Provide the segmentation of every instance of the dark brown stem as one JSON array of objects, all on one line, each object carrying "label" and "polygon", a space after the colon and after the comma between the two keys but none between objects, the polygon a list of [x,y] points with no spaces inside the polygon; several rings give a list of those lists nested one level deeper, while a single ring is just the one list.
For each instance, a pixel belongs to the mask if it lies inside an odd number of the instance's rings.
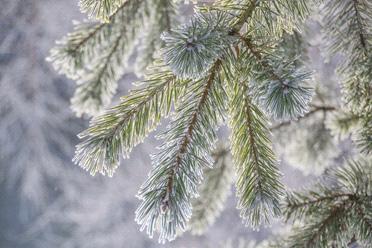
[{"label": "dark brown stem", "polygon": [[[105,26],[107,25],[111,25],[108,23],[101,23],[94,31],[85,38],[82,40],[77,44],[75,46],[73,50],[73,52],[76,51],[86,42],[92,37]],[[129,1],[125,1],[109,18],[109,22],[112,21],[113,17],[122,9],[131,2],[131,0],[127,0]]]},{"label": "dark brown stem", "polygon": [[[249,136],[249,138],[252,150],[254,162],[254,168],[257,173],[258,181],[258,187],[260,192],[262,192],[262,185],[261,181],[260,168],[258,165],[259,164],[257,152],[256,142],[254,138],[254,134],[255,132],[253,126],[252,128],[252,123],[251,102],[246,93],[245,98],[246,99],[244,99],[246,107],[247,125]],[[246,84],[243,84],[243,88],[245,93],[247,92],[247,88]]]},{"label": "dark brown stem", "polygon": [[[196,111],[195,112],[192,117],[185,135],[181,143],[179,151],[175,159],[175,163],[174,167],[169,175],[167,185],[167,189],[165,194],[163,198],[163,203],[162,208],[163,212],[168,206],[169,202],[169,197],[173,190],[174,178],[181,163],[182,156],[186,151],[187,147],[190,142],[191,137],[193,133],[198,116],[199,116],[200,110],[205,103],[206,100],[213,82],[221,64],[221,60],[217,60],[212,68],[202,96]],[[257,6],[257,0],[252,0],[250,5],[247,10],[242,13],[237,21],[232,28],[231,35],[234,35],[238,33],[248,18],[251,17],[254,11]]]},{"label": "dark brown stem", "polygon": [[239,37],[243,42],[256,59],[257,59],[261,66],[265,68],[270,75],[270,76],[273,80],[278,81],[282,84],[285,85],[283,80],[280,76],[276,74],[274,68],[272,68],[267,61],[265,61],[260,52],[260,51],[257,50],[255,46],[252,42],[250,38],[244,37],[243,35],[239,35]]},{"label": "dark brown stem", "polygon": [[[300,121],[309,117],[320,111],[327,112],[329,112],[337,110],[337,108],[333,106],[322,106],[312,105],[313,109],[311,110],[303,116],[299,118],[296,122]],[[294,122],[292,121],[286,121],[284,122],[283,122],[270,128],[270,130],[276,130],[289,125]]]},{"label": "dark brown stem", "polygon": [[321,197],[314,200],[305,201],[298,204],[292,205],[288,205],[288,207],[297,208],[305,206],[311,204],[319,203],[325,201],[329,200],[333,200],[337,198],[339,198],[346,197],[351,198],[355,196],[352,194],[346,193],[342,193],[344,194],[336,194],[328,196]]},{"label": "dark brown stem", "polygon": [[111,138],[115,137],[115,136],[117,132],[132,116],[138,112],[138,110],[146,104],[153,99],[154,95],[162,89],[163,89],[173,82],[176,78],[176,76],[173,76],[171,77],[158,87],[153,90],[152,89],[152,94],[149,94],[146,98],[146,99],[126,113],[122,118],[116,125],[116,126],[111,133],[111,135],[107,135]]},{"label": "dark brown stem", "polygon": [[214,81],[219,69],[221,65],[221,60],[217,60],[212,68],[211,67],[210,73],[201,97],[198,105],[189,122],[187,130],[183,137],[177,154],[175,160],[173,167],[168,177],[167,186],[165,194],[163,198],[163,204],[162,208],[167,208],[168,204],[168,199],[171,194],[173,190],[174,178],[181,164],[182,160],[182,156],[186,151],[189,144],[195,128],[196,124],[198,118],[202,108],[206,102],[208,96],[210,92],[211,87]]},{"label": "dark brown stem", "polygon": [[345,210],[348,206],[347,201],[343,201],[343,202],[333,207],[330,213],[327,218],[326,218],[320,223],[319,224],[319,228],[318,226],[317,230],[312,236],[306,244],[305,247],[306,247],[310,244],[314,244],[316,239],[318,238],[331,222],[339,217]]}]

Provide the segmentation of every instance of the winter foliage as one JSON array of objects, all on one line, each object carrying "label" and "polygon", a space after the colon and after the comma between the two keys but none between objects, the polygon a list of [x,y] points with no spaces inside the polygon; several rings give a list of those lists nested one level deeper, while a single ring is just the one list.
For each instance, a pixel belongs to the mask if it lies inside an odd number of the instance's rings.
[{"label": "winter foliage", "polygon": [[355,161],[349,161],[347,165],[343,168],[332,169],[327,174],[325,182],[316,184],[310,191],[289,193],[285,199],[284,212],[286,219],[299,220],[304,220],[303,225],[294,229],[293,233],[288,239],[288,247],[328,247],[333,244],[337,244],[343,246],[347,246],[353,243],[358,243],[363,247],[368,247],[372,244],[371,219],[372,207],[371,203],[372,197],[372,191],[371,187],[372,179],[372,169],[370,160],[362,159]]},{"label": "winter foliage", "polygon": [[[158,35],[170,27],[170,22],[165,20],[170,20],[174,14],[171,10],[173,2],[167,0],[133,1],[134,0],[124,1],[103,1],[80,1],[82,9],[89,11],[89,13],[107,21],[104,22],[88,22],[76,23],[73,32],[57,42],[57,46],[51,50],[48,60],[52,62],[56,70],[75,80],[78,86],[71,101],[71,106],[75,113],[79,116],[83,114],[94,115],[100,112],[102,108],[108,105],[116,91],[118,81],[123,75],[127,66],[127,62],[135,50],[137,44],[140,39],[140,30],[151,20],[152,22],[151,27],[156,26],[158,33],[141,41],[150,44],[159,40]],[[156,50],[148,50],[146,56],[152,58],[153,54]],[[154,4],[158,8],[151,8]],[[109,12],[111,14],[108,19]]]},{"label": "winter foliage", "polygon": [[[166,31],[161,36],[164,45],[160,52],[160,61],[150,70],[141,87],[133,91],[116,106],[93,118],[89,128],[79,136],[84,140],[78,145],[74,161],[93,175],[98,172],[112,176],[120,161],[120,156],[127,157],[133,147],[138,144],[171,112],[171,121],[166,131],[158,137],[163,143],[152,157],[152,170],[138,194],[141,203],[136,212],[136,220],[151,238],[155,232],[159,232],[159,242],[172,241],[179,232],[185,231],[192,214],[192,199],[199,197],[198,189],[203,177],[203,171],[214,166],[211,154],[217,139],[216,129],[227,120],[231,129],[231,147],[233,163],[237,174],[236,184],[239,210],[246,224],[255,227],[269,223],[272,217],[281,216],[280,201],[284,188],[279,179],[280,174],[272,147],[268,116],[279,121],[289,121],[305,118],[319,111],[335,110],[332,106],[313,106],[312,111],[309,104],[313,95],[312,76],[289,51],[283,39],[300,29],[314,4],[303,1],[218,1],[197,10],[188,23],[171,28],[169,22]],[[135,20],[141,19],[145,23],[148,17],[140,8],[149,8],[144,1],[128,0],[124,2],[116,1],[82,1],[81,6],[89,15],[106,22],[78,28],[75,33],[69,35],[56,49],[52,50],[50,59],[57,69],[90,88],[78,88],[72,102],[76,106],[93,106],[88,97],[102,96],[95,107],[107,105],[116,88],[117,82],[124,70],[125,56],[130,54],[127,42],[136,40],[136,32],[141,25]],[[361,67],[360,76],[346,80],[349,86],[354,79],[368,80],[368,44],[362,29],[368,19],[355,1],[350,1],[349,5],[324,3],[325,22],[332,33],[334,24],[346,29],[357,23],[359,37],[362,47],[348,44],[338,45],[339,33],[329,40],[330,51],[342,48],[355,50],[351,59],[340,66],[340,70],[346,74],[355,73],[351,68],[354,63],[367,63]],[[332,139],[323,119],[320,123],[315,122],[313,127],[319,125],[317,136],[306,138],[309,147],[317,147],[309,160]],[[369,111],[363,114],[359,141],[362,151],[368,152]],[[363,90],[359,99],[363,100],[362,108],[369,107],[368,100],[369,88],[362,83]],[[343,7],[347,7],[349,17],[356,20],[334,20]],[[156,11],[155,16],[177,12],[169,2],[165,12]],[[92,67],[88,73],[93,77],[93,81],[81,71],[88,71],[88,67]],[[153,6],[161,5],[161,1],[154,1]],[[359,112],[356,108],[351,107],[350,111]],[[80,48],[88,43],[86,50]],[[97,49],[102,49],[98,56]],[[144,44],[152,45],[144,40]],[[98,93],[90,93],[97,89]],[[93,64],[98,61],[98,67]]]},{"label": "winter foliage", "polygon": [[333,1],[325,1],[323,11],[325,32],[329,37],[327,40],[328,49],[331,54],[341,52],[346,56],[339,65],[338,70],[343,79],[342,85],[344,102],[350,114],[359,115],[361,124],[358,132],[358,136],[355,140],[361,151],[367,154],[371,152],[372,144],[371,138],[372,106],[372,72],[371,74],[372,62],[371,57],[372,35],[371,25],[372,19],[372,2],[368,0],[350,0],[346,1],[339,1],[336,3]]},{"label": "winter foliage", "polygon": [[175,75],[181,78],[188,78],[197,79],[205,75],[213,65],[217,58],[219,58],[225,49],[231,45],[235,38],[228,33],[232,30],[229,26],[231,19],[226,13],[222,12],[212,11],[214,12],[198,13],[193,17],[189,23],[177,29],[173,29],[169,32],[162,35],[162,38],[165,43],[165,47],[163,53],[164,61],[172,70]]},{"label": "winter foliage", "polygon": [[[61,39],[50,51],[48,58],[55,70],[75,81],[77,86],[70,105],[77,116],[87,115],[91,117],[89,127],[79,134],[80,142],[77,146],[73,161],[92,175],[100,174],[113,177],[123,160],[166,119],[167,127],[155,136],[160,144],[150,157],[152,166],[137,195],[140,201],[134,219],[150,237],[156,236],[161,244],[173,240],[189,229],[192,234],[203,234],[222,212],[224,204],[234,183],[240,217],[244,224],[254,229],[270,225],[274,219],[283,216],[288,222],[294,220],[294,228],[286,238],[256,245],[260,247],[314,247],[345,246],[355,243],[367,247],[372,242],[371,169],[372,106],[371,97],[372,68],[371,51],[372,3],[368,0],[319,1],[261,0],[234,0],[198,1],[192,15],[185,21],[178,17],[183,1],[159,0],[79,0],[80,9],[90,19],[74,23],[74,30]],[[337,63],[342,99],[338,100],[338,85],[333,82],[323,82],[310,67],[311,59],[306,56],[312,45],[305,39],[309,16],[315,13],[322,27],[321,52],[342,57]],[[325,174],[327,178],[306,191],[289,193],[283,183],[278,158],[295,165],[305,174]],[[125,73],[135,70],[139,78],[130,91],[111,107],[111,102]],[[17,120],[17,116],[9,116],[7,109],[14,108],[16,99],[5,95],[1,100],[0,110],[6,118]],[[230,138],[222,148],[217,145],[220,137],[218,130],[223,126],[228,126]],[[43,165],[61,163],[47,157],[38,157],[30,153],[28,157]],[[334,166],[340,159],[356,153],[364,153],[364,158],[357,156],[341,167]],[[9,149],[1,149],[0,155],[20,164]],[[0,125],[14,134],[13,122],[4,122]],[[97,203],[93,200],[80,203],[90,210]],[[42,140],[33,149],[49,149],[47,143]],[[43,126],[24,133],[33,137],[35,132],[43,132]],[[76,195],[65,196],[61,193],[63,199],[79,201]],[[350,137],[356,150],[346,148]],[[105,200],[120,208],[112,198],[106,196]],[[53,125],[57,132],[64,132],[62,127]],[[86,230],[78,228],[79,234],[86,235]],[[37,112],[38,119],[49,119]],[[69,213],[71,218],[82,213]],[[61,172],[57,168],[51,178]],[[2,144],[10,141],[1,137]],[[99,226],[99,219],[94,224]]]}]

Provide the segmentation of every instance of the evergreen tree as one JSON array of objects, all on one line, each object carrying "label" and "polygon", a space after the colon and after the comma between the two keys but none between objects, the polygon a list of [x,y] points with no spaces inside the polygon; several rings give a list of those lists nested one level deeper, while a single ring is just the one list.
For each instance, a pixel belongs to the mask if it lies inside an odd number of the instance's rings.
[{"label": "evergreen tree", "polygon": [[[160,242],[173,240],[180,233],[190,228],[193,233],[202,233],[219,213],[233,180],[232,171],[236,172],[236,189],[241,216],[245,224],[257,228],[262,224],[269,224],[273,217],[280,217],[283,209],[287,218],[305,219],[303,226],[295,231],[287,243],[290,247],[327,247],[334,244],[342,246],[353,240],[367,244],[371,243],[371,160],[355,161],[345,168],[334,171],[332,178],[334,185],[320,184],[313,192],[288,194],[284,199],[285,207],[280,206],[286,189],[280,181],[281,175],[273,148],[271,131],[277,132],[287,128],[310,128],[313,133],[307,137],[296,133],[305,144],[307,161],[311,161],[320,150],[330,151],[339,145],[332,143],[332,135],[355,133],[355,140],[361,152],[369,156],[371,152],[371,102],[371,45],[372,3],[368,0],[316,1],[296,0],[219,0],[200,5],[188,22],[181,25],[174,24],[178,3],[167,0],[80,0],[81,9],[98,22],[77,23],[74,31],[61,40],[51,52],[49,59],[58,71],[77,81],[78,86],[72,101],[72,108],[79,115],[86,113],[93,116],[89,128],[79,135],[82,141],[77,147],[74,161],[93,175],[97,173],[112,176],[123,158],[166,118],[171,117],[167,130],[157,137],[163,142],[157,153],[152,156],[152,170],[137,194],[141,202],[136,212],[136,221],[151,237],[158,232]],[[331,53],[344,52],[346,56],[338,67],[343,79],[342,85],[345,105],[328,105],[324,99],[326,95],[314,82],[312,73],[306,68],[301,35],[309,15],[318,9],[323,17],[324,39]],[[138,72],[147,69],[142,81],[118,104],[101,112],[109,104],[129,59],[136,53]],[[217,129],[227,123],[231,131],[229,149],[215,150],[218,138]],[[232,160],[227,159],[230,150]]]}]

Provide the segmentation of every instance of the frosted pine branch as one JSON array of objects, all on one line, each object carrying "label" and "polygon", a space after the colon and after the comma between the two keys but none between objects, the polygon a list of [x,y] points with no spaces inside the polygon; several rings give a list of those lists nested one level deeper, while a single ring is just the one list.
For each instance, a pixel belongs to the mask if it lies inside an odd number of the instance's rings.
[{"label": "frosted pine branch", "polygon": [[76,154],[73,160],[93,175],[98,172],[112,176],[120,161],[121,156],[126,157],[133,147],[139,143],[146,137],[149,132],[153,130],[163,117],[167,115],[181,92],[185,89],[187,82],[181,81],[177,79],[161,65],[153,69],[154,73],[144,82],[142,88],[134,90],[127,96],[123,98],[120,104],[92,120],[90,126],[87,130],[80,134],[80,138],[84,139],[77,147]]},{"label": "frosted pine branch", "polygon": [[304,115],[308,110],[308,106],[313,94],[313,89],[308,86],[311,73],[302,70],[296,66],[295,62],[290,59],[283,64],[283,53],[273,54],[264,58],[262,54],[248,37],[240,36],[240,37],[247,49],[247,56],[254,56],[249,60],[253,61],[257,61],[257,64],[253,64],[256,73],[252,73],[254,78],[257,82],[257,93],[258,100],[263,106],[266,111],[276,119],[282,119],[286,120],[291,119],[295,119]]},{"label": "frosted pine branch", "polygon": [[80,0],[79,4],[82,12],[87,13],[90,18],[95,18],[104,22],[109,22],[109,19],[125,1],[131,1],[129,0]]},{"label": "frosted pine branch", "polygon": [[[246,224],[256,227],[263,223],[268,223],[271,216],[279,216],[280,212],[279,201],[282,193],[283,187],[279,180],[280,174],[276,166],[276,160],[271,146],[270,137],[270,132],[267,127],[268,125],[266,117],[252,101],[245,81],[241,83],[236,83],[230,86],[229,93],[229,111],[231,116],[230,125],[232,130],[231,143],[231,149],[238,176],[237,183],[237,195],[239,198],[238,208],[241,209],[241,217],[245,220]],[[239,147],[246,147],[243,150]]]},{"label": "frosted pine branch", "polygon": [[222,117],[221,115],[224,107],[222,82],[219,73],[221,63],[219,59],[211,69],[207,77],[193,82],[188,89],[186,96],[176,110],[176,115],[166,131],[161,137],[164,141],[158,153],[153,156],[153,168],[148,179],[142,186],[139,192],[139,197],[142,201],[136,212],[136,220],[141,226],[141,230],[145,229],[151,238],[155,231],[159,232],[159,243],[174,239],[179,231],[186,230],[187,222],[191,216],[191,198],[198,197],[197,188],[201,181],[204,168],[212,166],[210,154],[217,137],[215,132]]},{"label": "frosted pine branch", "polygon": [[318,184],[311,190],[299,193],[289,193],[286,198],[284,206],[284,210],[287,219],[303,219],[304,223],[302,227],[293,229],[295,230],[288,240],[288,247],[328,247],[335,242],[337,244],[347,246],[353,238],[360,244],[370,244],[372,240],[372,206],[371,202],[372,198],[372,170],[370,159],[360,159],[356,161],[349,161],[345,167],[332,170],[324,182]]},{"label": "frosted pine branch", "polygon": [[371,57],[372,51],[372,3],[367,0],[349,0],[345,1],[325,1],[323,7],[323,15],[324,31],[328,48],[330,54],[341,53],[347,54],[339,66],[339,72],[343,79],[342,83],[344,100],[350,111],[355,114],[364,115],[364,120],[358,133],[359,137],[357,142],[362,152],[369,153],[372,151],[372,144],[370,126],[372,118],[370,114],[372,110],[372,72],[371,74],[372,61]]},{"label": "frosted pine branch", "polygon": [[[163,20],[169,18],[169,15],[173,15],[173,5],[170,1],[158,0],[151,0],[143,1],[129,0],[125,1],[119,0],[114,3],[111,1],[106,2],[102,1],[84,1],[93,5],[94,9],[101,3],[103,8],[108,4],[112,4],[121,3],[110,16],[105,23],[91,23],[85,22],[81,24],[76,24],[74,32],[70,33],[60,41],[57,42],[57,46],[51,50],[48,60],[52,62],[56,70],[77,81],[78,87],[72,100],[72,108],[79,116],[83,114],[95,115],[110,103],[112,98],[116,91],[119,80],[127,70],[127,62],[130,56],[132,55],[140,35],[140,30],[147,23],[158,28],[153,30],[152,40],[157,37],[159,41],[160,33],[169,28],[170,23],[164,24]],[[148,56],[142,58],[146,60],[141,62],[147,64],[153,62],[153,49]],[[149,10],[155,6],[152,12]],[[162,11],[154,12],[159,9]]]}]

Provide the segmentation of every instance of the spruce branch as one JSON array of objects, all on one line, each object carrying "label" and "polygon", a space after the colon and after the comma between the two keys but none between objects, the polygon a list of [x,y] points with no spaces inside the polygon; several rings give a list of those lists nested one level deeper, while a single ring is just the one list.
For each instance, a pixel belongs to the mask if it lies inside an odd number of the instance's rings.
[{"label": "spruce branch", "polygon": [[146,229],[151,238],[155,231],[159,231],[159,242],[175,239],[178,230],[185,230],[187,222],[191,216],[191,198],[197,197],[197,186],[201,181],[204,168],[212,166],[210,154],[216,139],[215,131],[222,117],[224,102],[222,83],[219,73],[221,61],[217,60],[209,72],[207,77],[193,82],[182,102],[177,108],[175,117],[166,131],[161,137],[164,141],[160,151],[153,157],[153,168],[147,180],[142,186],[138,195],[142,201],[136,212],[136,220],[141,226],[141,230]]},{"label": "spruce branch", "polygon": [[187,81],[183,81],[179,80],[162,65],[153,68],[154,73],[145,80],[141,88],[131,91],[129,95],[122,98],[121,103],[97,117],[93,118],[88,129],[78,136],[84,140],[77,146],[76,154],[73,160],[93,175],[98,172],[112,176],[120,161],[120,156],[127,156],[131,149],[143,140],[147,135],[159,123],[161,118],[169,113],[172,105],[187,85]]}]

